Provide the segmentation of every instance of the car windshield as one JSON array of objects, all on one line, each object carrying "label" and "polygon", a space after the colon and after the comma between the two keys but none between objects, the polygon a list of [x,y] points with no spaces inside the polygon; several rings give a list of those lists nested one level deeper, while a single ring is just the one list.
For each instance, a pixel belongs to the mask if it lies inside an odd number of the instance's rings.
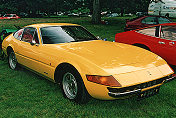
[{"label": "car windshield", "polygon": [[158,23],[160,24],[167,23],[171,23],[173,21],[170,21],[170,20],[166,18],[158,17]]},{"label": "car windshield", "polygon": [[39,30],[41,30],[42,40],[43,40],[43,44],[56,44],[61,43],[76,42],[83,41],[96,40],[98,39],[89,32],[87,30],[80,26],[51,26],[49,27],[44,27]]}]

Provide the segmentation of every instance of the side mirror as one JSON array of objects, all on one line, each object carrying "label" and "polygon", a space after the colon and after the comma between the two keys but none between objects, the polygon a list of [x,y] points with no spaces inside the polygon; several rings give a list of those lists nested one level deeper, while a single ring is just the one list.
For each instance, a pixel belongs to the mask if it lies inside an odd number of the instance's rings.
[{"label": "side mirror", "polygon": [[31,40],[33,41],[29,43],[33,46],[34,45],[38,46],[38,44],[34,41],[36,40]]},{"label": "side mirror", "polygon": [[36,44],[32,42],[31,42],[30,43],[32,46]]},{"label": "side mirror", "polygon": [[99,36],[95,37],[99,40],[102,40]]}]

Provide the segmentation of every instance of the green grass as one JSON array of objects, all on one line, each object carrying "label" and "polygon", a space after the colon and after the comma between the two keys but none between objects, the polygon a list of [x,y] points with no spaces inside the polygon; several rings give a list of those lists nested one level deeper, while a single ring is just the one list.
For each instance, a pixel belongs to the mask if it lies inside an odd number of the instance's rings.
[{"label": "green grass", "polygon": [[[127,118],[125,117],[134,118],[142,117],[149,118],[157,118],[176,117],[176,81],[173,81],[162,86],[159,94],[155,96],[145,99],[141,101],[136,101],[136,98],[133,98],[124,100],[104,101],[92,99],[87,104],[79,105],[69,101],[62,96],[61,90],[58,85],[51,82],[42,77],[35,74],[34,73],[22,68],[16,71],[9,69],[6,59],[5,61],[0,60],[0,118],[28,118],[40,117],[53,118],[57,117],[82,118],[88,117],[93,118],[119,118],[117,117]],[[35,23],[52,22],[66,22],[79,24],[85,27],[95,35],[106,38],[110,40],[114,40],[114,37],[117,32],[122,32],[124,25],[124,17],[119,17],[117,18],[105,18],[109,21],[109,25],[92,25],[90,22],[90,18],[53,18],[31,19],[7,20],[0,21],[1,28],[3,26],[7,28],[14,28],[13,26],[14,24],[22,26]]]}]

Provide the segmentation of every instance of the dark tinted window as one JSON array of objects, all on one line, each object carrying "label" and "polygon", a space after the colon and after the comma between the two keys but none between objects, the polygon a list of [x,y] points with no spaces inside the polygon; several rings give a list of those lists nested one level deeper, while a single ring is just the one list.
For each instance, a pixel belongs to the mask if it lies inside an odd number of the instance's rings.
[{"label": "dark tinted window", "polygon": [[159,24],[167,23],[171,23],[171,21],[169,19],[160,17],[158,19]]},{"label": "dark tinted window", "polygon": [[74,38],[75,41],[79,41],[92,40],[96,40],[96,37],[94,36],[89,32],[82,27],[78,26],[68,26],[70,27],[66,26],[62,26],[63,30],[69,34],[72,38]]},{"label": "dark tinted window", "polygon": [[148,17],[144,19],[143,18],[142,23],[147,24],[159,24],[157,22],[157,18],[155,17]]},{"label": "dark tinted window", "polygon": [[37,31],[35,31],[33,40],[35,44],[36,43],[39,44],[39,39],[38,38]]},{"label": "dark tinted window", "polygon": [[69,42],[80,41],[95,40],[97,38],[95,37],[86,30],[83,28],[79,26],[64,26],[60,27],[58,26],[54,26],[52,27],[45,27],[41,28],[41,32],[43,43],[44,44],[52,44],[65,43]]}]

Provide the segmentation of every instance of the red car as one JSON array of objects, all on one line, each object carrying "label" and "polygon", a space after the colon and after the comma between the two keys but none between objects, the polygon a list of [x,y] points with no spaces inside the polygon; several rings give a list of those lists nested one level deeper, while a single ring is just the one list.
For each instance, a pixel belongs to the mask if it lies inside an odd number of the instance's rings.
[{"label": "red car", "polygon": [[141,28],[150,26],[160,24],[167,23],[171,23],[172,21],[166,17],[158,16],[143,16],[141,17],[136,18],[129,20],[128,18],[126,21],[126,25],[124,29],[124,31],[128,31],[136,29],[140,29]]},{"label": "red car", "polygon": [[20,17],[15,14],[5,14],[4,16],[0,17],[0,19],[19,19]]},{"label": "red car", "polygon": [[160,24],[146,28],[135,30],[119,33],[116,34],[115,39],[116,42],[124,43],[134,45],[151,51],[157,54],[166,60],[169,64],[174,65],[176,65],[176,23],[167,23],[165,24]]}]

